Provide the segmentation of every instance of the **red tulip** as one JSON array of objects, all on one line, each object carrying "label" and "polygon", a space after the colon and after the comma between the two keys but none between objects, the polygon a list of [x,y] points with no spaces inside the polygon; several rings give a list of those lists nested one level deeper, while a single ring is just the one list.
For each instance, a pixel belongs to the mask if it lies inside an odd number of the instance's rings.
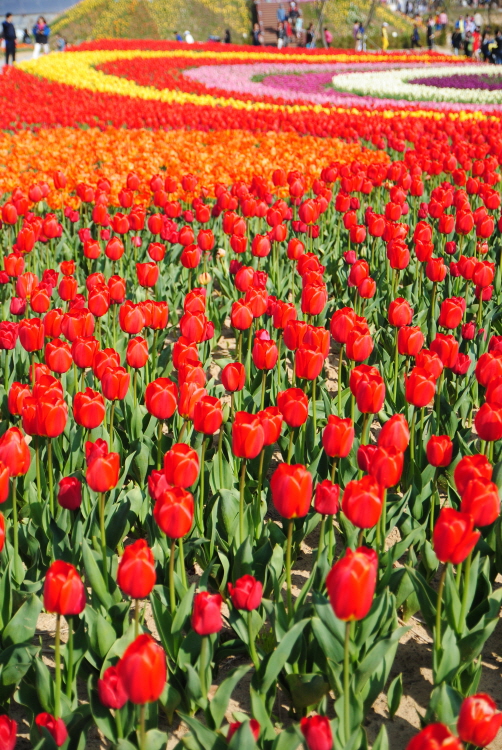
[{"label": "red tulip", "polygon": [[454,479],[459,495],[463,496],[469,482],[478,478],[490,481],[492,477],[493,469],[492,465],[485,456],[481,454],[466,456],[461,459],[455,468],[454,473]]},{"label": "red tulip", "polygon": [[300,729],[305,738],[305,740],[308,750],[332,750],[333,746],[333,737],[329,720],[326,716],[316,715],[307,717],[303,717],[300,722]]},{"label": "red tulip", "polygon": [[232,452],[236,457],[246,459],[252,459],[259,455],[264,445],[264,432],[261,420],[258,415],[254,415],[241,411],[235,414],[235,418],[232,427]]},{"label": "red tulip", "polygon": [[205,395],[195,404],[193,418],[194,429],[198,432],[202,432],[206,435],[212,435],[220,429],[223,419],[221,403],[219,399],[211,396]]},{"label": "red tulip", "polygon": [[110,666],[105,671],[102,678],[98,680],[97,685],[99,700],[106,708],[119,709],[124,706],[128,699],[127,693],[119,674],[117,666]]},{"label": "red tulip", "polygon": [[407,402],[417,407],[423,407],[428,405],[434,397],[436,389],[436,382],[423,367],[414,367],[411,371],[410,375],[405,379],[405,397]]},{"label": "red tulip", "polygon": [[186,535],[190,530],[192,525],[194,513],[194,503],[192,494],[178,485],[164,491],[157,500],[154,507],[154,518],[158,526],[169,538],[174,539],[180,538]]},{"label": "red tulip", "polygon": [[59,482],[57,500],[58,498],[58,503],[62,508],[74,511],[80,507],[82,500],[82,489],[80,481],[75,477],[63,477]]},{"label": "red tulip", "polygon": [[100,441],[105,444],[102,452],[101,449],[97,455],[93,450],[88,456],[88,451],[87,446],[93,444],[86,443],[86,449],[87,463],[86,480],[90,488],[94,491],[100,493],[106,492],[114,488],[118,483],[120,467],[120,458],[118,453],[108,452],[108,448],[105,441]]},{"label": "red tulip", "polygon": [[153,554],[146,541],[142,539],[139,539],[126,547],[117,569],[117,582],[122,591],[133,599],[144,599],[151,593],[156,581],[155,562]]},{"label": "red tulip", "polygon": [[165,420],[170,418],[176,410],[178,393],[178,389],[175,383],[168,378],[158,378],[147,385],[145,392],[145,405],[149,413],[159,419]]},{"label": "red tulip", "polygon": [[17,739],[16,735],[17,729],[17,723],[6,715],[0,715],[0,747],[4,750],[14,750]]},{"label": "red tulip", "polygon": [[315,512],[325,515],[333,515],[337,513],[339,508],[339,501],[340,489],[339,485],[333,483],[327,479],[317,484],[315,491],[314,504]]},{"label": "red tulip", "polygon": [[377,524],[380,518],[382,510],[382,490],[379,484],[373,476],[366,476],[359,480],[354,480],[348,483],[344,491],[342,501],[342,508],[343,512],[352,523],[359,528],[372,528]]},{"label": "red tulip", "polygon": [[354,437],[354,427],[350,418],[342,419],[334,415],[329,415],[327,424],[323,432],[322,441],[324,449],[328,456],[335,458],[344,458],[348,456],[352,448]]},{"label": "red tulip", "polygon": [[406,747],[406,750],[464,750],[462,744],[450,731],[445,725],[439,723],[435,723],[429,725],[411,740]]},{"label": "red tulip", "polygon": [[411,322],[413,315],[413,310],[407,301],[402,297],[394,300],[390,303],[388,311],[388,318],[390,325],[397,327],[408,326]]},{"label": "red tulip", "polygon": [[251,611],[257,609],[261,603],[263,591],[263,584],[251,575],[245,575],[236,580],[235,584],[228,583],[228,589],[232,603],[235,608],[240,610]]},{"label": "red tulip", "polygon": [[382,488],[389,488],[399,484],[403,470],[404,454],[395,447],[384,447],[378,446],[373,454],[368,469],[369,474],[375,479]]},{"label": "red tulip", "polygon": [[445,467],[450,465],[452,458],[453,444],[449,436],[445,435],[437,436],[432,435],[429,440],[426,447],[426,453],[428,462],[433,466],[438,467]]},{"label": "red tulip", "polygon": [[52,737],[55,743],[58,747],[62,746],[68,738],[68,734],[66,726],[61,718],[56,718],[48,713],[40,713],[35,718],[35,723],[39,729],[40,733],[42,728],[46,729]]},{"label": "red tulip", "polygon": [[312,496],[312,476],[304,466],[300,464],[293,465],[282,463],[275,470],[270,483],[273,504],[278,512],[287,519],[307,516]]},{"label": "red tulip", "polygon": [[360,547],[353,552],[349,547],[346,551],[345,556],[336,562],[326,578],[326,584],[330,602],[337,618],[343,621],[363,620],[371,608],[376,585],[378,566],[378,558],[375,550],[364,547]]},{"label": "red tulip", "polygon": [[488,441],[494,441],[502,439],[502,408],[486,401],[476,414],[474,422],[478,434],[481,440]]},{"label": "red tulip", "polygon": [[213,595],[206,591],[195,594],[192,618],[192,628],[201,636],[206,636],[220,631],[223,626],[221,615],[221,606],[223,599],[219,593]]},{"label": "red tulip", "polygon": [[286,423],[289,427],[294,428],[301,426],[307,420],[308,414],[308,399],[304,392],[298,388],[290,388],[277,394],[277,403],[280,410]]},{"label": "red tulip", "polygon": [[464,513],[470,514],[474,520],[474,525],[481,527],[489,525],[497,519],[500,513],[500,499],[498,489],[496,484],[485,479],[480,478],[476,478],[469,481],[462,495],[460,510]]},{"label": "red tulip", "polygon": [[475,546],[480,536],[480,532],[474,530],[474,519],[467,513],[444,507],[440,512],[433,531],[433,545],[437,557],[442,563],[450,562],[457,565],[464,561]]},{"label": "red tulip", "polygon": [[457,725],[457,729],[460,739],[466,743],[478,747],[485,747],[494,741],[502,725],[502,712],[497,711],[496,705],[492,698],[486,694],[480,693],[478,694],[469,696],[463,700],[460,710]]},{"label": "red tulip", "polygon": [[283,415],[278,407],[268,407],[258,413],[257,415],[260,420],[263,429],[264,437],[263,445],[266,446],[272,445],[277,442],[281,433],[283,419]]},{"label": "red tulip", "polygon": [[128,646],[124,654],[118,663],[117,667],[120,678],[130,701],[135,704],[142,705],[158,700],[164,689],[167,677],[166,660],[164,651],[156,642],[151,635],[141,634]]},{"label": "red tulip", "polygon": [[28,446],[21,431],[16,427],[10,427],[0,438],[0,460],[8,469],[11,477],[15,477],[26,474],[29,469],[31,460],[30,453]]},{"label": "red tulip", "polygon": [[61,560],[56,560],[49,568],[45,578],[43,594],[45,608],[48,612],[66,616],[79,614],[84,610],[86,602],[85,597],[85,589],[80,576],[74,566]]}]

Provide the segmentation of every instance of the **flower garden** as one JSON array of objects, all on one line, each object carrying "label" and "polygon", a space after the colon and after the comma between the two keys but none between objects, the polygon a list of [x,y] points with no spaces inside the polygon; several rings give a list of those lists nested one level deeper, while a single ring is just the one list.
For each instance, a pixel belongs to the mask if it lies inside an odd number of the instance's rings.
[{"label": "flower garden", "polygon": [[[496,69],[433,53],[251,50],[239,47],[103,40],[3,70],[0,92],[9,105],[0,111],[1,256],[0,261],[0,748],[158,750],[367,750],[470,750],[501,747],[500,689],[502,570],[502,350],[501,83]],[[422,680],[422,698],[404,718],[414,683]],[[50,639],[41,640],[41,617],[49,625]]]}]

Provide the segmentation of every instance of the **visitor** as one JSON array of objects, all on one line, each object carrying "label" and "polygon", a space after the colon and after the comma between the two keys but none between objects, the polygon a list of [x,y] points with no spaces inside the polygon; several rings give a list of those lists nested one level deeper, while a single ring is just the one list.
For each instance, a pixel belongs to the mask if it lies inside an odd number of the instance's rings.
[{"label": "visitor", "polygon": [[26,27],[23,31],[23,43],[27,44],[31,44],[31,37]]},{"label": "visitor", "polygon": [[324,29],[324,34],[325,44],[327,48],[330,48],[333,41],[333,36],[332,34],[326,26]]},{"label": "visitor", "polygon": [[388,48],[389,44],[388,32],[387,29],[388,25],[385,21],[382,25],[381,32],[381,47],[383,52],[386,52]]},{"label": "visitor", "polygon": [[315,44],[314,39],[314,30],[313,23],[310,23],[306,33],[306,47],[310,49],[311,48],[313,48]]},{"label": "visitor", "polygon": [[359,23],[356,40],[356,51],[365,51],[366,46],[365,37],[365,31],[362,22]]},{"label": "visitor", "polygon": [[298,44],[301,44],[301,42],[303,31],[303,17],[300,10],[298,12],[298,16],[296,19],[295,28],[295,32]]},{"label": "visitor", "polygon": [[286,34],[283,22],[279,22],[277,25],[277,32],[276,30],[277,38],[277,47],[278,49],[282,49],[285,43],[286,39]]},{"label": "visitor", "polygon": [[186,30],[184,33],[184,38],[185,42],[189,44],[193,44],[194,42],[194,38],[191,34],[190,31]]},{"label": "visitor", "polygon": [[286,46],[288,46],[292,43],[293,35],[293,31],[291,23],[288,17],[284,25],[285,30],[286,40],[285,39]]},{"label": "visitor", "polygon": [[224,39],[224,43],[227,44],[231,44],[231,33],[229,29],[226,29],[225,32]]},{"label": "visitor", "polygon": [[443,32],[446,28],[448,21],[448,17],[445,11],[444,10],[440,13],[439,17],[440,27]]},{"label": "visitor", "polygon": [[260,25],[256,22],[253,27],[252,38],[253,42],[253,46],[261,46],[262,42],[261,43],[262,35]]},{"label": "visitor", "polygon": [[16,49],[16,33],[15,28],[12,22],[12,15],[9,11],[5,17],[5,19],[2,24],[2,38],[5,44],[5,64],[9,66],[9,59],[12,58],[12,63],[15,63]]},{"label": "visitor", "polygon": [[183,40],[183,39],[182,35],[178,32],[176,30],[175,35],[175,41],[182,42]]},{"label": "visitor", "polygon": [[451,37],[451,43],[454,55],[458,57],[462,42],[462,38],[460,32],[456,28]]},{"label": "visitor", "polygon": [[35,41],[33,53],[33,59],[38,59],[43,48],[44,55],[50,52],[48,41],[50,33],[50,29],[46,22],[44,17],[40,16],[32,31]]},{"label": "visitor", "polygon": [[472,35],[473,39],[473,57],[476,61],[480,61],[480,56],[481,36],[478,28],[476,28]]},{"label": "visitor", "polygon": [[434,44],[435,31],[434,24],[434,20],[431,16],[428,20],[426,31],[427,44],[429,51],[432,51]]},{"label": "visitor", "polygon": [[492,46],[492,53],[494,61],[496,65],[502,65],[502,33],[498,28],[496,31],[494,43]]},{"label": "visitor", "polygon": [[415,21],[413,28],[413,30],[411,38],[411,47],[412,49],[419,48],[421,47],[419,31],[418,26],[418,25]]},{"label": "visitor", "polygon": [[66,41],[63,37],[58,34],[56,36],[56,48],[58,52],[64,52],[66,48]]},{"label": "visitor", "polygon": [[279,4],[276,14],[278,23],[284,23],[286,20],[286,13],[284,9],[282,4]]},{"label": "visitor", "polygon": [[472,35],[470,31],[469,31],[465,33],[464,44],[464,52],[465,56],[470,57],[472,57],[473,53],[473,39]]},{"label": "visitor", "polygon": [[359,21],[355,21],[353,27],[352,32],[354,43],[354,48],[357,52],[358,48],[358,37],[359,25]]}]

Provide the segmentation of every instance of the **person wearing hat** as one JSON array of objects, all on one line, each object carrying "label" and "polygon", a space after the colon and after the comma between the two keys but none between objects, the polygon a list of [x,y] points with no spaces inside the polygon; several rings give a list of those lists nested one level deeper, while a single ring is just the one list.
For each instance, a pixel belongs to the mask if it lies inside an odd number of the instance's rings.
[{"label": "person wearing hat", "polygon": [[385,21],[382,25],[381,36],[381,45],[382,49],[384,52],[388,49],[389,43],[388,33],[387,29],[388,25]]},{"label": "person wearing hat", "polygon": [[184,33],[185,41],[187,43],[192,44],[194,43],[194,39],[190,32],[191,31],[186,30]]}]

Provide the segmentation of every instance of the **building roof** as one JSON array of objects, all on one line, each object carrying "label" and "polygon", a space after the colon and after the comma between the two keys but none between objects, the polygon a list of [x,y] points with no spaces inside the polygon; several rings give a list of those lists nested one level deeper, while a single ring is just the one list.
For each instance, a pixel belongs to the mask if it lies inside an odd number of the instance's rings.
[{"label": "building roof", "polygon": [[75,0],[0,0],[0,15],[4,17],[7,12],[11,13],[15,16],[21,15],[42,14],[58,14],[75,4]]}]

